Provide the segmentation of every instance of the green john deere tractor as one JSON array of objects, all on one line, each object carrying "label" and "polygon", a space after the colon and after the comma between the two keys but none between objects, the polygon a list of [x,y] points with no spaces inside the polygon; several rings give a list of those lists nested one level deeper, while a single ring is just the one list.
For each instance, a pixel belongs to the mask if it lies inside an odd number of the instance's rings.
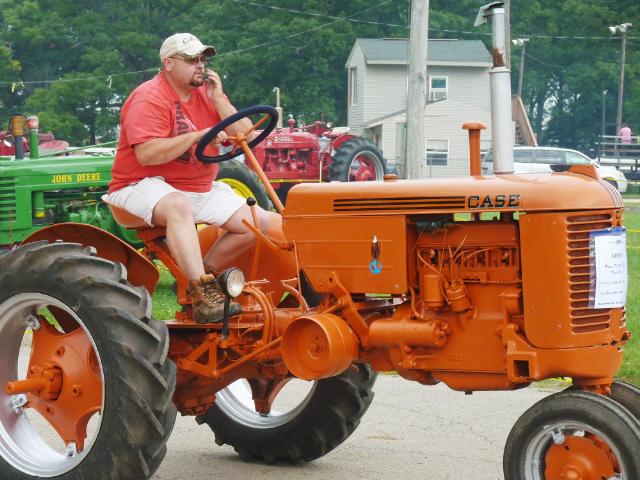
[{"label": "green john deere tractor", "polygon": [[[140,244],[135,233],[120,226],[114,221],[107,205],[100,198],[106,192],[111,176],[111,168],[114,157],[111,149],[86,147],[61,151],[40,150],[37,117],[24,118],[23,129],[14,128],[10,134],[0,135],[0,143],[5,149],[0,148],[0,248],[6,248],[18,243],[43,226],[64,222],[73,222],[93,225],[109,232],[134,246]],[[238,160],[221,163],[218,178],[228,184],[242,197],[254,196],[260,201],[264,196],[255,191],[263,189],[256,174]],[[29,141],[22,139],[28,135]],[[260,205],[267,208],[271,205]]]}]

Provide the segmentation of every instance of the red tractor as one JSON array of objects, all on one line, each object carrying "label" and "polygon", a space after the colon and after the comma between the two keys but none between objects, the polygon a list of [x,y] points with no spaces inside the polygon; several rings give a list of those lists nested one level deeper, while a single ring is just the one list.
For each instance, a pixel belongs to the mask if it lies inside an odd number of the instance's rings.
[{"label": "red tractor", "polygon": [[[8,125],[8,130],[4,131],[0,130],[0,156],[16,156],[16,159],[22,159],[25,153],[33,154],[30,150],[30,142],[37,143],[39,147],[36,151],[36,157],[40,153],[55,152],[62,151],[69,147],[69,143],[61,140],[56,140],[51,132],[45,133],[37,133],[37,117],[33,116],[28,118],[20,112],[11,116]],[[34,137],[27,139],[27,135],[31,135],[33,131]]]},{"label": "red tractor", "polygon": [[[292,186],[302,182],[357,181],[383,180],[386,169],[386,162],[381,151],[371,140],[353,135],[346,127],[332,127],[329,123],[318,121],[308,125],[296,126],[296,120],[290,119],[286,128],[277,128],[260,144],[256,147],[254,153],[257,160],[282,202]],[[231,165],[225,165],[218,176],[244,197],[254,196],[262,207],[269,206],[268,194],[256,176],[230,161]]]}]

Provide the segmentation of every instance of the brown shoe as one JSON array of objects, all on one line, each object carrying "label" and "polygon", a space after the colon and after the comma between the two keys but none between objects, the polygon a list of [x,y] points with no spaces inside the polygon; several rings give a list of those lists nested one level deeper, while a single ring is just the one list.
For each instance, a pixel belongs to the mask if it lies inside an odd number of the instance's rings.
[{"label": "brown shoe", "polygon": [[[192,300],[194,319],[197,323],[215,323],[223,320],[224,316],[224,305],[225,297],[220,288],[214,276],[210,274],[203,274],[199,280],[191,280],[189,286],[189,290]],[[235,302],[231,302],[229,308],[229,316],[238,315],[241,311],[241,306]]]}]

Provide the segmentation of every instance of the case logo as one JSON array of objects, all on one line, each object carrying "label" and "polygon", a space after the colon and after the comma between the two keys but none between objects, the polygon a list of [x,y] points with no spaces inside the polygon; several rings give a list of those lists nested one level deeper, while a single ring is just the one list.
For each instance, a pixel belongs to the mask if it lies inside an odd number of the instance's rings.
[{"label": "case logo", "polygon": [[467,208],[472,209],[482,209],[505,208],[516,208],[520,206],[520,194],[499,194],[497,195],[490,195],[480,196],[474,195],[467,197]]}]

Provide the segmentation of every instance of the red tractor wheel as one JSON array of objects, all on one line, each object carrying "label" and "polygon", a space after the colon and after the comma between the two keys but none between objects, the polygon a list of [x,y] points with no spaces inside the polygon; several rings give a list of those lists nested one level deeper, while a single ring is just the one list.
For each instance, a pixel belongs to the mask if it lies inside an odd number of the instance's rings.
[{"label": "red tractor wheel", "polygon": [[608,397],[577,390],[566,390],[543,399],[524,413],[514,426],[507,440],[504,455],[504,472],[506,480],[553,480],[562,478],[589,479],[640,479],[640,421],[619,403]]},{"label": "red tractor wheel", "polygon": [[167,359],[168,331],[165,325],[150,318],[151,306],[148,291],[127,284],[125,269],[120,265],[95,256],[95,250],[77,244],[33,242],[0,257],[0,478],[15,480],[54,478],[58,480],[96,479],[105,480],[146,480],[155,472],[166,453],[165,445],[175,422],[176,410],[172,402],[176,376],[175,365]]},{"label": "red tractor wheel", "polygon": [[352,181],[382,181],[386,170],[386,162],[380,149],[372,142],[366,138],[355,137],[343,143],[335,149],[330,168],[330,180],[335,181],[349,182]]}]

